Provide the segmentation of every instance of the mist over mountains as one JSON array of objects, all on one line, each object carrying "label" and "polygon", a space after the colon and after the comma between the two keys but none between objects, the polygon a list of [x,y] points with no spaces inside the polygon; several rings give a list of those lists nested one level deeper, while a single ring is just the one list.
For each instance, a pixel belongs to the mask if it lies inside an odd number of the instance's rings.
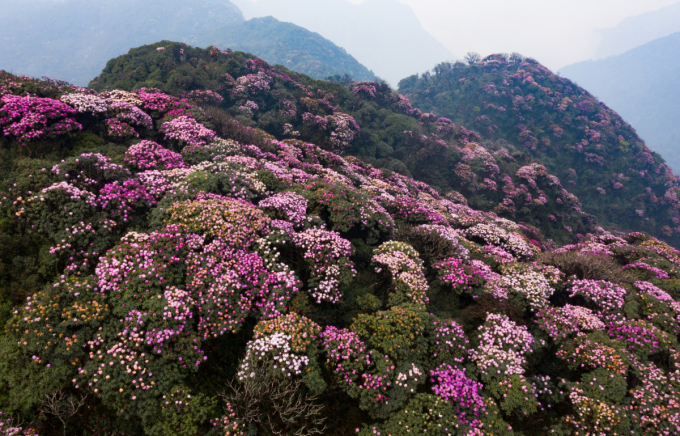
[{"label": "mist over mountains", "polygon": [[601,59],[620,54],[639,46],[680,31],[680,2],[663,8],[627,18],[614,27],[597,31],[598,35],[601,39],[594,54],[594,59]]},{"label": "mist over mountains", "polygon": [[127,52],[130,48],[161,40],[181,41],[196,46],[219,44],[250,52],[273,64],[280,63],[293,70],[318,78],[339,74],[348,74],[359,80],[370,80],[376,77],[345,51],[319,35],[289,23],[280,23],[274,19],[246,21],[238,7],[228,1],[211,0],[196,2],[173,0],[152,0],[144,2],[129,0],[95,2],[80,0],[70,0],[59,2],[43,0],[24,1],[0,0],[0,41],[0,69],[31,76],[45,75],[84,86],[101,71],[109,59]]},{"label": "mist over mountains", "polygon": [[279,20],[293,23],[320,34],[346,50],[381,78],[386,80],[394,86],[402,79],[413,74],[425,72],[437,64],[454,58],[450,51],[440,42],[424,30],[412,9],[397,0],[367,0],[358,5],[342,0],[261,0],[254,2],[247,0],[234,0],[247,18],[271,15]]},{"label": "mist over mountains", "polygon": [[10,0],[1,0],[0,7],[4,11],[0,16],[0,68],[20,74],[36,76],[47,75],[77,84],[84,85],[99,73],[108,59],[126,52],[132,47],[162,39],[179,40],[192,44],[201,42],[206,30],[243,22],[244,18],[239,9],[230,2],[209,0],[190,5],[184,1],[177,0],[136,2],[132,0],[100,1],[72,0],[61,2],[39,0],[18,2]]}]

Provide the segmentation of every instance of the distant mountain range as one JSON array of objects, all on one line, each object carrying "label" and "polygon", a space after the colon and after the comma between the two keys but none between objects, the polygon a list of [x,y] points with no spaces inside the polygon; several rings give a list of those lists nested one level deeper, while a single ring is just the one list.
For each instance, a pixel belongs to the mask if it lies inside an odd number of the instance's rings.
[{"label": "distant mountain range", "polygon": [[272,16],[280,20],[296,24],[319,34],[351,53],[357,60],[394,86],[402,79],[410,75],[427,71],[440,62],[455,59],[450,51],[440,42],[424,30],[412,9],[397,0],[366,0],[359,5],[353,4],[345,0],[259,0],[255,2],[248,0],[234,0],[247,18],[253,17]]},{"label": "distant mountain range", "polygon": [[271,64],[281,64],[294,71],[308,75],[312,77],[322,79],[330,76],[347,74],[357,80],[376,80],[375,75],[344,50],[318,34],[291,23],[279,21],[272,17],[253,18],[240,24],[226,26],[209,34],[203,41],[211,41],[221,47],[226,47],[254,54]]},{"label": "distant mountain range", "polygon": [[622,115],[637,131],[651,149],[661,154],[676,172],[680,171],[680,82],[680,31],[669,36],[660,38],[619,55],[595,61],[586,61],[565,67],[559,72],[564,76],[578,83]]},{"label": "distant mountain range", "polygon": [[656,39],[664,37],[676,32],[680,32],[680,2],[663,8],[627,18],[613,28],[599,30],[598,33],[601,39],[594,55],[594,59],[600,59],[615,55],[621,54],[636,47],[643,45]]},{"label": "distant mountain range", "polygon": [[108,60],[127,52],[130,48],[164,39],[183,42],[205,47],[216,43],[248,51],[271,63],[283,63],[287,68],[318,78],[339,74],[348,74],[359,80],[370,80],[376,77],[344,50],[319,35],[289,23],[281,23],[273,19],[246,21],[238,7],[226,0],[183,1],[179,0],[150,0],[142,2],[131,0],[104,0],[96,2],[81,0],[69,0],[57,2],[44,0],[0,0],[0,68],[18,74],[33,76],[45,75],[84,86],[102,70]]},{"label": "distant mountain range", "polygon": [[198,45],[206,29],[214,29],[243,22],[244,18],[239,9],[228,1],[207,0],[194,4],[178,0],[152,0],[141,2],[130,0],[107,0],[96,2],[85,0],[70,0],[59,2],[40,0],[26,1],[0,0],[0,8],[3,12],[0,16],[0,68],[11,72],[33,76],[47,75],[81,85],[86,85],[88,81],[97,75],[109,59],[127,52],[130,48],[161,39],[178,40]]}]

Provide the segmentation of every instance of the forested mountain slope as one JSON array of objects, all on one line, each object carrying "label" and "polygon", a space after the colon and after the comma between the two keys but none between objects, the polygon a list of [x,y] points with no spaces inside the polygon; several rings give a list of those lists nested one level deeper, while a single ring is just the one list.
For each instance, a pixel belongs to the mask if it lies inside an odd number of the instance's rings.
[{"label": "forested mountain slope", "polygon": [[518,56],[495,55],[469,63],[441,64],[430,73],[405,79],[400,84],[399,93],[411,95],[411,103],[425,111],[430,111],[476,130],[484,140],[526,153],[560,179],[568,190],[578,197],[584,211],[595,216],[601,225],[626,231],[645,230],[678,244],[680,232],[680,206],[678,198],[677,178],[659,155],[651,151],[630,125],[618,114],[585,90],[565,78],[556,75],[535,61]]},{"label": "forested mountain slope", "polygon": [[281,64],[291,70],[319,79],[324,79],[330,76],[338,75],[342,76],[348,75],[357,80],[376,80],[375,75],[344,50],[318,34],[291,23],[282,22],[270,17],[252,19],[238,25],[229,25],[208,34],[203,40],[205,45],[212,44],[237,50],[255,54],[270,64]]},{"label": "forested mountain slope", "polygon": [[586,88],[599,99],[618,112],[632,125],[650,148],[663,156],[676,173],[680,170],[680,79],[680,31],[669,36],[658,39],[619,55],[595,61],[587,61],[567,66],[560,70],[560,74]]},{"label": "forested mountain slope", "polygon": [[[241,53],[222,54],[166,43],[164,50],[145,46],[126,58],[112,61],[96,86],[135,78],[135,84],[187,85],[181,98],[152,89],[97,91],[0,73],[0,387],[1,433],[14,436],[173,435],[183,436],[328,435],[535,436],[549,434],[659,435],[680,433],[680,343],[680,251],[642,232],[616,235],[602,231],[583,236],[579,243],[555,249],[536,229],[467,206],[460,192],[445,197],[425,183],[328,150],[349,151],[354,142],[417,157],[424,143],[437,143],[437,160],[463,155],[468,179],[486,170],[488,178],[475,182],[492,186],[499,169],[520,165],[468,141],[475,135],[412,109],[403,99],[376,83],[355,83],[350,89],[297,76]],[[567,199],[557,180],[538,165],[525,165],[507,177],[528,185],[524,194]],[[257,123],[273,131],[280,121],[289,121],[278,138],[245,124]],[[429,129],[454,138],[442,144]],[[220,106],[244,113],[235,120]],[[213,85],[230,100],[208,89],[188,89]]]},{"label": "forested mountain slope", "polygon": [[[225,98],[220,106],[241,120],[277,136],[286,135],[319,142],[370,163],[427,182],[444,195],[454,190],[464,195],[471,206],[539,227],[548,238],[564,243],[594,230],[596,223],[628,231],[645,229],[676,244],[678,240],[678,207],[675,176],[659,156],[651,153],[626,122],[583,90],[533,63],[500,66],[488,62],[474,66],[448,64],[449,71],[401,82],[404,92],[413,92],[414,104],[382,83],[334,83],[284,73],[285,77],[269,76],[259,68],[270,68],[258,60],[246,65],[247,56],[241,54],[221,55],[197,68],[179,59],[179,45],[166,44],[170,49],[157,53],[155,46],[142,47],[112,61],[93,85],[97,89],[155,87],[176,95],[192,89],[211,89]],[[521,90],[496,94],[487,80],[498,80],[498,87],[508,87],[511,79]],[[533,71],[540,84],[531,83]],[[526,75],[525,79],[512,78],[513,74]],[[561,87],[564,93],[550,88],[546,85]],[[508,100],[488,105],[493,99]]]},{"label": "forested mountain slope", "polygon": [[[547,237],[559,242],[576,241],[576,235],[595,231],[595,220],[580,209],[578,199],[541,165],[535,165],[528,153],[515,153],[494,143],[487,148],[479,143],[479,135],[446,119],[423,113],[412,107],[407,98],[393,92],[387,85],[370,82],[354,82],[338,83],[318,81],[277,68],[273,69],[262,61],[242,53],[226,54],[191,48],[185,45],[164,42],[131,50],[127,55],[111,60],[100,76],[90,84],[94,89],[103,90],[116,88],[129,90],[153,86],[176,96],[193,90],[208,89],[219,93],[223,100],[219,105],[244,124],[256,126],[278,137],[297,138],[315,143],[345,155],[356,156],[379,168],[400,173],[428,183],[441,193],[456,199],[461,193],[472,207],[490,211],[541,228]],[[158,52],[159,44],[166,48]]]}]

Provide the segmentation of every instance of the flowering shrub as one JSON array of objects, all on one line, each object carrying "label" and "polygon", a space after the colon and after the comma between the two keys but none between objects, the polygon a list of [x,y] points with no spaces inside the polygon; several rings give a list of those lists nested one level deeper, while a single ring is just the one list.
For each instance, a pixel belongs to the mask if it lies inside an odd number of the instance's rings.
[{"label": "flowering shrub", "polygon": [[305,198],[292,192],[282,192],[259,202],[259,207],[265,209],[272,209],[283,214],[282,218],[289,220],[292,223],[297,226],[303,225],[307,220],[306,214],[308,203]]},{"label": "flowering shrub", "polygon": [[43,137],[51,137],[82,129],[82,125],[68,116],[76,113],[74,109],[62,102],[48,98],[41,98],[28,96],[24,97],[13,95],[3,95],[0,99],[0,124],[3,128],[4,136],[13,135],[21,142]]},{"label": "flowering shrub", "polygon": [[605,324],[590,310],[586,308],[567,304],[563,308],[548,307],[541,309],[537,314],[537,322],[546,333],[550,336],[553,341],[560,341],[565,339],[575,333],[586,331],[600,331],[605,329]]},{"label": "flowering shrub", "polygon": [[271,358],[274,362],[273,369],[287,377],[301,374],[304,366],[309,365],[309,359],[305,354],[307,348],[319,334],[319,326],[307,319],[294,314],[259,323],[255,330],[254,339],[250,342],[246,351],[246,356],[240,366],[238,375],[239,379],[254,377],[253,366],[261,364],[261,362]]},{"label": "flowering shrub", "polygon": [[271,220],[260,210],[248,202],[217,196],[204,196],[192,201],[175,202],[165,213],[169,216],[167,223],[185,226],[188,232],[219,238],[222,243],[235,248],[248,248],[256,242],[258,235],[265,231]]},{"label": "flowering shrub", "polygon": [[375,250],[372,262],[378,265],[376,272],[381,273],[382,267],[386,267],[395,285],[395,293],[390,296],[390,303],[395,304],[410,302],[419,305],[424,305],[429,301],[426,293],[429,288],[423,272],[422,263],[416,251],[409,245],[404,243],[391,241],[383,244]]},{"label": "flowering shrub", "polygon": [[469,262],[459,259],[451,258],[445,261],[432,266],[439,271],[440,280],[450,285],[457,293],[467,292],[471,293],[476,288],[482,287],[486,279],[486,274],[488,270],[474,261]]},{"label": "flowering shrub", "polygon": [[363,81],[357,83],[353,86],[352,91],[355,95],[361,94],[365,97],[375,97],[377,91],[374,82],[367,81]]},{"label": "flowering shrub", "polygon": [[104,98],[98,95],[94,94],[69,93],[61,96],[59,100],[71,106],[78,112],[83,113],[88,112],[93,115],[107,112],[109,109],[109,102]]},{"label": "flowering shrub", "polygon": [[205,145],[211,142],[215,136],[215,132],[211,131],[191,117],[185,116],[180,116],[164,123],[161,127],[160,131],[164,134],[166,139],[178,141],[182,144],[191,145]]},{"label": "flowering shrub", "polygon": [[480,348],[470,350],[470,357],[480,370],[484,379],[501,378],[505,375],[522,375],[525,371],[524,366],[526,362],[524,355],[531,351],[530,345],[535,341],[531,334],[527,331],[526,327],[518,326],[505,315],[487,314],[485,325],[479,326],[480,336]]},{"label": "flowering shrub", "polygon": [[483,247],[485,259],[489,259],[499,264],[504,264],[509,263],[515,261],[514,256],[503,249],[492,245],[487,245]]},{"label": "flowering shrub", "polygon": [[393,219],[381,205],[365,194],[348,186],[339,183],[318,180],[304,184],[305,191],[302,195],[309,200],[309,213],[314,215],[327,216],[333,229],[342,232],[347,232],[355,226],[369,231],[368,240],[370,241],[378,237],[381,233],[388,232],[394,225]]},{"label": "flowering shrub", "polygon": [[88,189],[96,192],[106,184],[116,181],[123,181],[131,177],[130,171],[126,168],[113,162],[107,157],[99,153],[83,153],[78,156],[64,160],[60,163],[53,166],[51,170],[57,177],[81,189]]},{"label": "flowering shrub", "polygon": [[186,93],[186,98],[193,101],[201,103],[205,103],[215,105],[219,105],[224,99],[221,95],[211,90],[208,89],[204,90],[194,90]]},{"label": "flowering shrub", "polygon": [[622,288],[612,283],[604,281],[586,280],[575,280],[568,283],[571,285],[571,297],[579,295],[595,305],[598,310],[609,311],[623,308],[626,291]]},{"label": "flowering shrub", "polygon": [[108,129],[108,135],[121,138],[124,137],[139,137],[138,132],[131,126],[127,123],[115,118],[111,118],[106,120],[107,125]]},{"label": "flowering shrub", "polygon": [[389,201],[387,204],[387,209],[395,218],[403,220],[410,223],[419,223],[446,224],[446,220],[438,213],[423,206],[415,199],[408,197],[399,197]]},{"label": "flowering shrub", "polygon": [[368,411],[372,416],[386,418],[390,412],[402,407],[406,400],[415,394],[417,387],[425,382],[426,378],[421,367],[409,361],[409,357],[425,352],[427,346],[422,335],[425,329],[422,314],[406,308],[393,307],[388,311],[384,311],[371,315],[360,314],[349,329],[358,333],[360,337],[366,338],[366,345],[374,349],[356,361],[365,368],[361,376],[362,383],[358,385],[350,384],[343,385],[350,396],[359,398],[361,408]]},{"label": "flowering shrub", "polygon": [[155,199],[140,182],[134,179],[126,180],[121,183],[117,181],[106,185],[101,189],[98,199],[99,204],[103,210],[110,211],[113,216],[122,218],[123,222],[128,221],[131,211],[135,208],[139,208],[153,206],[158,202]]},{"label": "flowering shrub", "polygon": [[440,366],[431,372],[431,381],[434,385],[432,390],[435,394],[452,403],[457,411],[461,423],[470,425],[476,428],[482,425],[476,417],[485,412],[484,403],[483,399],[479,392],[482,388],[482,385],[468,378],[465,374],[465,370],[454,369],[449,365],[445,363]]},{"label": "flowering shrub", "polygon": [[330,143],[333,150],[337,151],[341,151],[351,143],[355,136],[360,130],[359,126],[354,119],[354,118],[347,114],[342,113],[338,113],[331,116],[327,117],[328,122],[331,128],[330,139]]},{"label": "flowering shrub", "polygon": [[561,282],[562,275],[560,271],[551,267],[539,267],[529,264],[512,263],[504,265],[501,269],[503,274],[499,285],[507,290],[509,293],[521,295],[527,302],[529,307],[533,310],[539,309],[548,305],[548,301],[554,292],[552,285]]},{"label": "flowering shrub", "polygon": [[310,229],[293,236],[293,242],[304,251],[304,257],[310,268],[309,290],[318,303],[324,300],[334,303],[338,302],[341,296],[338,289],[341,280],[346,280],[348,276],[354,276],[356,272],[349,258],[352,254],[351,244],[336,232],[317,229]]},{"label": "flowering shrub", "polygon": [[130,147],[125,154],[125,162],[140,170],[155,169],[166,169],[181,168],[185,166],[181,155],[173,152],[152,141],[144,140]]},{"label": "flowering shrub", "polygon": [[450,319],[437,320],[433,322],[434,330],[431,338],[430,351],[431,355],[435,362],[453,362],[461,364],[468,353],[469,345],[469,341],[466,336],[461,325]]},{"label": "flowering shrub", "polygon": [[528,259],[533,257],[537,250],[531,245],[527,243],[523,237],[515,233],[510,233],[499,227],[491,224],[478,224],[466,230],[466,234],[469,239],[480,239],[486,244],[497,246],[510,253],[523,259]]},{"label": "flowering shrub", "polygon": [[365,354],[366,350],[366,344],[360,339],[358,334],[347,329],[339,329],[333,326],[329,326],[320,334],[327,357],[326,363],[329,367],[333,368],[340,381],[348,385],[357,386],[361,385],[358,381],[361,373],[371,362],[370,354]]},{"label": "flowering shrub", "polygon": [[670,278],[669,274],[665,271],[647,264],[643,262],[637,262],[624,266],[623,269],[636,269],[644,271],[648,271],[653,274],[657,278],[662,279],[666,279]]}]

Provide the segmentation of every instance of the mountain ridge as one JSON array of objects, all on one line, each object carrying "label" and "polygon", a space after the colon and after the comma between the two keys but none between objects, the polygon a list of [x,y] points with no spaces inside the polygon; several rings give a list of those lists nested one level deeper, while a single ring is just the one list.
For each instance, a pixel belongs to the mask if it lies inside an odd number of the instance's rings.
[{"label": "mountain ridge", "polygon": [[[391,90],[388,85],[369,82],[330,83],[322,81],[304,82],[334,97],[311,101],[299,90],[259,92],[251,97],[239,85],[258,81],[243,62],[253,66],[261,62],[241,60],[237,80],[221,78],[226,65],[210,69],[188,69],[175,57],[160,81],[152,81],[148,72],[129,82],[117,83],[118,78],[108,73],[93,85],[97,90],[123,85],[129,90],[153,86],[176,96],[186,91],[174,84],[173,74],[190,74],[194,89],[208,89],[220,93],[224,100],[221,106],[242,122],[277,136],[295,134],[300,139],[331,147],[339,118],[337,110],[351,117],[346,132],[352,140],[343,142],[343,151],[381,169],[393,171],[429,184],[442,194],[461,192],[471,206],[539,228],[545,235],[559,243],[573,241],[595,230],[597,223],[616,230],[645,229],[674,243],[678,235],[676,203],[677,179],[659,156],[650,151],[627,123],[586,91],[531,60],[520,58],[510,62],[492,57],[471,65],[441,64],[435,69],[438,73],[404,79],[400,92],[412,93],[411,100]],[[124,65],[133,54],[140,59],[134,62],[161,65],[171,52],[155,53],[153,46],[136,49],[114,62]],[[450,116],[447,108],[435,105],[443,97],[466,102]],[[503,80],[511,80],[520,90],[511,92]],[[289,76],[293,82],[309,80],[303,76]]]},{"label": "mountain ridge", "polygon": [[680,2],[657,10],[626,18],[615,27],[596,31],[600,40],[594,55],[594,59],[603,59],[611,56],[618,55],[655,40],[680,31]]},{"label": "mountain ridge", "polygon": [[680,143],[680,129],[676,120],[680,117],[680,89],[677,78],[680,73],[680,64],[676,55],[680,47],[680,31],[668,36],[660,38],[616,56],[594,61],[588,61],[568,66],[560,70],[561,74],[585,86],[601,99],[624,116],[647,142],[650,148],[662,155],[676,172],[680,171],[680,158],[676,152]]},{"label": "mountain ridge", "polygon": [[[280,20],[294,23],[322,35],[348,51],[361,63],[369,68],[379,77],[388,81],[394,86],[403,78],[415,73],[423,72],[440,62],[455,58],[446,47],[424,30],[418,19],[409,6],[401,3],[397,0],[368,0],[358,4],[353,4],[344,0],[327,0],[323,1],[305,0],[260,0],[256,2],[242,0],[236,2],[248,17],[271,15]],[[409,62],[403,62],[405,53],[409,56]]]},{"label": "mountain ridge", "polygon": [[678,179],[660,156],[649,149],[631,126],[605,104],[564,77],[557,76],[534,60],[525,59],[518,55],[492,55],[482,59],[473,59],[470,64],[441,64],[428,74],[405,79],[400,84],[399,92],[412,94],[411,102],[425,111],[430,111],[477,130],[486,142],[502,144],[526,152],[567,184],[583,205],[583,210],[596,216],[602,225],[617,226],[619,230],[656,227],[657,234],[678,237],[680,219],[673,199],[678,195],[677,188]]}]

